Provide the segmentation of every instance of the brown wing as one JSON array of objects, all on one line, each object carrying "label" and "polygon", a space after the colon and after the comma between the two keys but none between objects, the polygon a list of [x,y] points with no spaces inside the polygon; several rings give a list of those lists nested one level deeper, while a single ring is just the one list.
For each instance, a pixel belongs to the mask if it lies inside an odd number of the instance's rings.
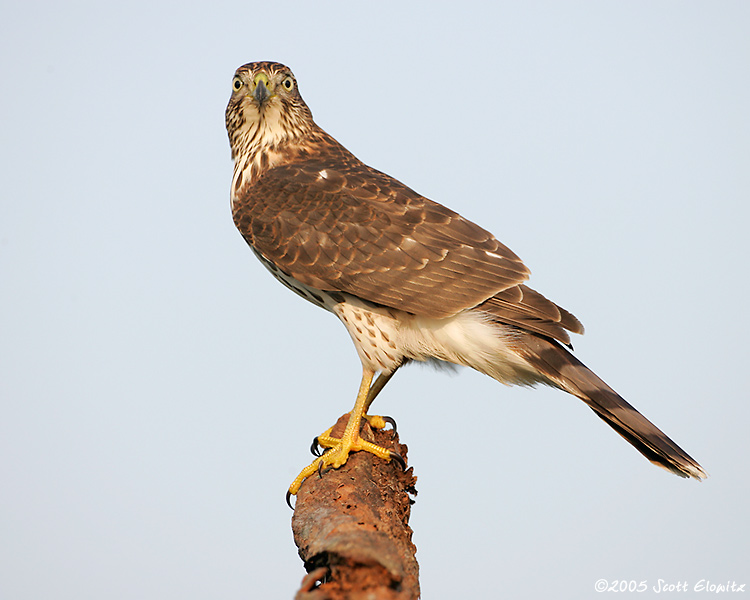
[{"label": "brown wing", "polygon": [[499,292],[515,286],[527,278],[529,272],[518,257],[486,231],[452,211],[419,195],[393,178],[359,163],[343,162],[332,170],[330,160],[312,159],[271,169],[240,193],[234,204],[234,220],[241,233],[254,248],[283,271],[303,283],[327,291],[343,291],[372,302],[424,316],[445,317],[476,306]]}]

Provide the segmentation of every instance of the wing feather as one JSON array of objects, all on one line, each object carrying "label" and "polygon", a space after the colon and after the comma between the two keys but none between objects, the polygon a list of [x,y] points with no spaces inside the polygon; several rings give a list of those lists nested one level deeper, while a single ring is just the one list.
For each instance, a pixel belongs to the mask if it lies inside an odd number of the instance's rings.
[{"label": "wing feather", "polygon": [[557,340],[566,345],[571,344],[568,331],[581,334],[585,331],[583,326],[576,317],[539,293],[522,284],[500,292],[480,305],[476,309],[486,312],[495,320]]},{"label": "wing feather", "polygon": [[529,272],[517,256],[485,230],[450,210],[419,195],[399,182],[354,160],[331,167],[331,163],[315,159],[282,166],[268,170],[252,185],[244,188],[234,202],[234,221],[247,241],[266,258],[287,274],[304,283],[323,290],[347,292],[368,301],[425,316],[446,317],[476,306],[498,293],[525,281]]}]

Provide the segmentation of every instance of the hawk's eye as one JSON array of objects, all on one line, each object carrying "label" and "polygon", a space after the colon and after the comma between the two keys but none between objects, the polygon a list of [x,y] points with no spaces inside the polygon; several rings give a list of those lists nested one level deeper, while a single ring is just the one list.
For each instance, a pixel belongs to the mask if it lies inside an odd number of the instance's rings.
[{"label": "hawk's eye", "polygon": [[235,77],[233,80],[232,84],[233,90],[237,91],[243,86],[243,82],[242,81],[239,77]]},{"label": "hawk's eye", "polygon": [[288,91],[292,90],[293,86],[294,88],[294,83],[292,78],[290,77],[286,77],[282,82],[283,87]]}]

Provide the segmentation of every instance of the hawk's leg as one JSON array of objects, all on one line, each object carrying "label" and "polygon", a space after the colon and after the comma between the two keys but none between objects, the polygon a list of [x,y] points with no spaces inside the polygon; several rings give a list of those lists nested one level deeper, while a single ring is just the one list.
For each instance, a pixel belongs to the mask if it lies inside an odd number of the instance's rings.
[{"label": "hawk's leg", "polygon": [[376,445],[361,438],[359,434],[362,418],[366,418],[372,426],[378,428],[384,428],[387,421],[383,417],[366,415],[366,411],[393,374],[381,374],[371,387],[374,371],[364,369],[362,379],[354,408],[349,414],[349,419],[343,435],[340,439],[330,437],[331,427],[318,438],[318,442],[328,449],[323,455],[315,460],[302,471],[292,483],[289,489],[289,494],[296,494],[304,480],[311,475],[325,468],[338,468],[347,462],[350,452],[361,451],[367,451],[385,460],[389,460],[395,456],[391,451]]},{"label": "hawk's leg", "polygon": [[372,403],[385,386],[393,376],[398,368],[389,373],[380,373],[371,387],[370,387],[365,405],[365,416],[372,428],[383,429],[387,423],[390,423],[395,432],[396,426],[395,421],[391,418],[367,414]]},{"label": "hawk's leg", "polygon": [[[363,416],[373,429],[383,429],[390,423],[394,431],[396,431],[396,422],[390,417],[385,417],[377,415],[369,415],[367,412],[372,403],[385,386],[395,374],[396,370],[389,373],[380,373],[376,380],[369,389],[365,405],[365,413]],[[333,448],[340,442],[339,438],[331,437],[332,426],[324,432],[314,439],[311,449],[316,456],[320,456],[318,446],[325,448]]]}]

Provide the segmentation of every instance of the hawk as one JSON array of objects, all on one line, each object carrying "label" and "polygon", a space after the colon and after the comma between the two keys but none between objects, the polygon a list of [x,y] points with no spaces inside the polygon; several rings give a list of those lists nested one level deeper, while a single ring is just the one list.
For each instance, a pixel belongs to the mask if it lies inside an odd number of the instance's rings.
[{"label": "hawk", "polygon": [[572,314],[524,284],[530,273],[520,259],[486,230],[449,209],[422,196],[395,179],[364,164],[315,123],[289,67],[273,62],[254,62],[238,67],[232,81],[232,94],[226,110],[226,123],[234,164],[230,201],[235,225],[263,265],[283,284],[310,302],[335,314],[349,332],[363,367],[360,387],[343,436],[335,439],[329,429],[317,439],[326,450],[292,482],[287,495],[296,494],[305,478],[324,468],[342,466],[352,451],[367,451],[387,460],[401,457],[362,439],[359,432],[363,417],[376,427],[385,427],[385,418],[367,414],[371,403],[399,368],[411,361],[440,361],[471,367],[503,383],[524,385],[549,384],[582,399],[595,413],[653,463],[683,477],[706,478],[701,466],[573,355],[569,333],[583,333],[583,326]]}]

